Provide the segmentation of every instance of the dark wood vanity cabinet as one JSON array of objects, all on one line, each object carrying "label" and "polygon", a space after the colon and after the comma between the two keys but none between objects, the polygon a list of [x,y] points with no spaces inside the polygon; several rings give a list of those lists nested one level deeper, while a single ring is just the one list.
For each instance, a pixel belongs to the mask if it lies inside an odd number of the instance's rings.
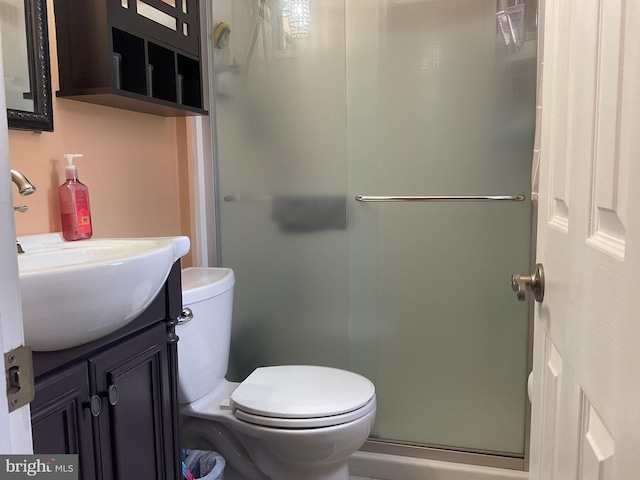
[{"label": "dark wood vanity cabinet", "polygon": [[60,89],[56,96],[163,116],[205,115],[203,91],[203,62],[201,58],[199,0],[54,0]]},{"label": "dark wood vanity cabinet", "polygon": [[175,321],[181,310],[180,262],[174,267],[165,286],[156,299],[141,316],[119,331],[101,340],[60,352],[34,352],[34,367],[36,374],[36,396],[31,405],[34,453],[79,453],[80,478],[84,480],[180,479],[180,455],[178,439],[177,366],[177,338],[174,331]]}]

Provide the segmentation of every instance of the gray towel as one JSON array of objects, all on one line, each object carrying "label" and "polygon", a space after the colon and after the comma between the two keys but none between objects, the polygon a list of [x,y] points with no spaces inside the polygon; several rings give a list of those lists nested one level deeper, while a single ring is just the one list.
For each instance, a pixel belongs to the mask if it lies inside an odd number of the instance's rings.
[{"label": "gray towel", "polygon": [[335,229],[340,230],[346,230],[346,196],[322,195],[313,195],[311,196],[277,196],[273,198],[271,218],[280,225],[281,230],[287,232],[312,232]]}]

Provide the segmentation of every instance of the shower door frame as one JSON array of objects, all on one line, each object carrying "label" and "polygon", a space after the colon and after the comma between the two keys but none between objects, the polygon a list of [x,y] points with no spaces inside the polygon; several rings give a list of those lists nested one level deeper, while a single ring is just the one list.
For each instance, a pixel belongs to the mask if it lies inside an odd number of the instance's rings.
[{"label": "shower door frame", "polygon": [[[211,36],[215,27],[212,23],[212,2],[201,2],[201,27],[203,31],[201,35],[205,103],[209,101],[209,117],[190,117],[190,141],[193,164],[193,206],[191,224],[194,251],[193,260],[194,266],[217,266],[220,258],[220,245],[217,239],[219,228],[219,204],[221,200],[215,195],[218,190],[217,171],[218,158],[216,148],[216,115],[215,102],[210,101],[214,96],[209,78],[210,67],[213,63],[213,53],[206,40]],[[525,410],[525,425],[524,454],[520,455],[497,452],[458,450],[448,447],[421,445],[381,439],[369,439],[360,450],[367,452],[394,455],[422,459],[524,471],[528,471],[531,412],[531,403],[527,399]],[[530,300],[528,310],[527,372],[531,372],[533,361],[533,336],[534,302]],[[537,199],[533,196],[531,217],[532,221],[531,266],[533,271],[536,256],[537,218]],[[538,32],[542,31],[543,14],[542,10],[543,0],[540,0],[540,12]],[[538,60],[542,42],[538,39]],[[538,62],[538,79],[540,67]]]}]

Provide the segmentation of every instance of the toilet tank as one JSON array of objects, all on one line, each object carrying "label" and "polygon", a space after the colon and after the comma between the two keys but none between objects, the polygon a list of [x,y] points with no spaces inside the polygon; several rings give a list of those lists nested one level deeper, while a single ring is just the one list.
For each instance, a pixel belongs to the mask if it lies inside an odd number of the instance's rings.
[{"label": "toilet tank", "polygon": [[235,280],[233,270],[226,268],[187,268],[182,270],[182,289],[183,307],[191,310],[193,314],[192,320],[178,325],[175,330],[179,338],[178,345],[178,364],[179,376],[178,393],[180,403],[191,403],[211,391],[222,382],[227,372],[230,344],[232,315],[233,291]]}]

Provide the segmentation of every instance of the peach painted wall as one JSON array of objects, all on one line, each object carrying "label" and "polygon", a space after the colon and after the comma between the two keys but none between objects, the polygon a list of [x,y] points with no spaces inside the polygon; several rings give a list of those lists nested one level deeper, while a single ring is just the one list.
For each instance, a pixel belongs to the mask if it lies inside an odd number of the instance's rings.
[{"label": "peach painted wall", "polygon": [[[11,167],[20,171],[37,187],[37,193],[21,198],[13,187],[14,202],[28,204],[29,210],[25,213],[15,213],[17,235],[61,231],[57,194],[57,188],[64,180],[64,153],[83,153],[84,157],[77,160],[79,179],[89,187],[94,237],[114,237],[190,235],[190,193],[184,189],[190,184],[184,173],[192,171],[189,144],[189,120],[182,118],[166,118],[53,97],[54,131],[39,134],[10,130],[9,135],[10,158]],[[52,87],[53,92],[58,90],[57,61],[53,1],[48,1]],[[182,264],[191,263],[188,257]]]}]

